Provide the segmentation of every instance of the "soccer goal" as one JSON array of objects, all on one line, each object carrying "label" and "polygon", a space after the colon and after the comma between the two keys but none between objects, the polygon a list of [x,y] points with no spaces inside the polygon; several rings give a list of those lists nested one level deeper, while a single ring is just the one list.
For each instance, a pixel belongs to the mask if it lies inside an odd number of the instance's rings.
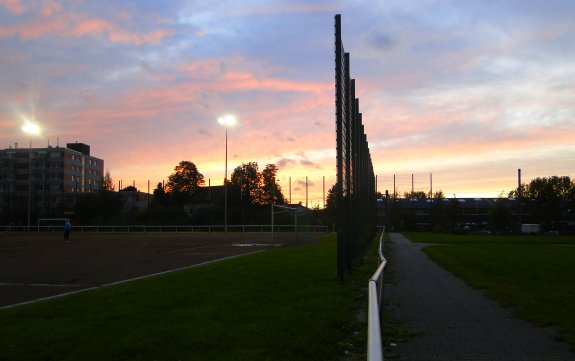
[{"label": "soccer goal", "polygon": [[69,218],[39,218],[37,222],[37,230],[39,233],[42,229],[46,231],[51,232],[55,230],[63,230],[66,222],[69,221]]},{"label": "soccer goal", "polygon": [[[297,241],[298,237],[298,217],[300,216],[307,215],[307,212],[302,212],[301,208],[282,205],[272,204],[271,224],[272,234],[272,246],[276,247],[275,246],[276,240],[276,233],[281,232],[293,232],[294,236],[294,241],[298,242]],[[289,224],[278,224],[278,215],[285,214],[287,213],[289,216]]]}]

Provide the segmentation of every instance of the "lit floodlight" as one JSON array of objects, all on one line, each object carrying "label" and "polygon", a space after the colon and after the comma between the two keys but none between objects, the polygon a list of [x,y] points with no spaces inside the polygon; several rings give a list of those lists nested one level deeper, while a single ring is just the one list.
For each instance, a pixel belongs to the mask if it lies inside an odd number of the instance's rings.
[{"label": "lit floodlight", "polygon": [[230,127],[235,125],[237,121],[234,115],[226,115],[218,118],[218,123],[226,127]]},{"label": "lit floodlight", "polygon": [[40,126],[36,123],[27,120],[22,128],[22,129],[26,134],[33,135],[39,135],[41,131],[41,130]]},{"label": "lit floodlight", "polygon": [[32,187],[33,187],[32,180],[32,138],[39,135],[41,131],[40,127],[37,123],[33,122],[28,119],[24,118],[24,124],[21,130],[30,136],[29,158],[28,167],[28,194],[27,225],[27,230],[30,231],[31,219],[31,209]]},{"label": "lit floodlight", "polygon": [[224,187],[225,197],[224,206],[224,229],[227,234],[228,229],[227,224],[228,198],[227,193],[227,186],[228,180],[227,182],[228,164],[228,128],[233,126],[237,123],[235,116],[231,115],[225,115],[218,118],[218,124],[225,126],[225,168]]}]

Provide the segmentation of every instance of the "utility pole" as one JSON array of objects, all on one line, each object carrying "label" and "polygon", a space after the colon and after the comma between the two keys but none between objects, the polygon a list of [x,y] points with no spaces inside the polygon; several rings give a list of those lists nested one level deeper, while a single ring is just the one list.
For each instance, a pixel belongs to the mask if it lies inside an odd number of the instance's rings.
[{"label": "utility pole", "polygon": [[306,184],[305,182],[306,186],[306,208],[308,208],[308,176],[306,176]]},{"label": "utility pole", "polygon": [[323,176],[323,208],[325,209],[326,206],[325,201],[325,176]]},{"label": "utility pole", "polygon": [[518,188],[519,208],[519,230],[521,233],[522,217],[522,200],[523,196],[522,192],[521,175],[521,169],[518,169]]}]

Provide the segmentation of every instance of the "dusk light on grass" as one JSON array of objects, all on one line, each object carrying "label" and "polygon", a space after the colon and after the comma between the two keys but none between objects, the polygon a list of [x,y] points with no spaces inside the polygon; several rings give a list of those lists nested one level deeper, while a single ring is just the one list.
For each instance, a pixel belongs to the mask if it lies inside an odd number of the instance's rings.
[{"label": "dusk light on grass", "polygon": [[404,180],[401,191],[410,191],[409,176],[416,173],[417,190],[429,191],[428,174],[433,173],[433,190],[442,190],[447,197],[478,195],[496,197],[517,187],[516,170],[522,168],[524,181],[554,175],[575,177],[575,68],[572,63],[575,53],[575,1],[313,1],[222,1],[218,2],[176,1],[0,1],[0,147],[28,144],[29,136],[22,132],[21,113],[40,122],[44,131],[33,141],[36,147],[79,141],[90,145],[114,178],[146,192],[148,180],[153,185],[166,179],[180,160],[192,160],[211,185],[223,184],[222,128],[214,120],[232,109],[242,124],[234,129],[229,151],[229,168],[256,161],[262,169],[268,162],[278,165],[280,184],[285,191],[291,178],[293,202],[305,200],[305,180],[308,176],[310,206],[322,203],[322,176],[327,190],[336,181],[333,67],[333,15],[342,13],[346,50],[353,54],[351,74],[358,80],[356,89],[380,191],[392,190],[393,173]]}]

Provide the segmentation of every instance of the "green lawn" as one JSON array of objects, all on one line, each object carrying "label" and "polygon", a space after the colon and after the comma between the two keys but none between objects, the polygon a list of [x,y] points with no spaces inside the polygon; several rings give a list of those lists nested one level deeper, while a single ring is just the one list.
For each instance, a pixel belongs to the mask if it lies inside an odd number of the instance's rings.
[{"label": "green lawn", "polygon": [[575,348],[575,237],[533,236],[472,236],[410,233],[405,235],[414,242],[440,243],[448,243],[448,245],[431,246],[423,249],[431,258],[453,273],[463,278],[466,282],[474,287],[484,289],[488,295],[498,300],[505,306],[511,307],[518,316],[540,326],[551,326],[557,329],[557,338],[568,342]]},{"label": "green lawn", "polygon": [[297,248],[278,249],[206,266],[21,307],[0,311],[0,360],[287,360],[339,360],[349,341],[349,325],[355,321],[358,304],[357,289],[351,284],[338,285],[336,274],[336,246],[333,236],[317,245]]},{"label": "green lawn", "polygon": [[520,244],[570,244],[575,245],[575,236],[557,236],[535,235],[476,235],[472,234],[468,235],[439,233],[433,232],[404,232],[403,235],[414,242],[425,243],[471,243]]}]

